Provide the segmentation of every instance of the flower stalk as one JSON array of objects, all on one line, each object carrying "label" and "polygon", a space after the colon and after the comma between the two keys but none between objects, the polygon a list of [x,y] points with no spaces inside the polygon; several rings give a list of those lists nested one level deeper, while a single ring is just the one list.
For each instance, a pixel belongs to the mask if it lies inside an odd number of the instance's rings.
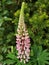
[{"label": "flower stalk", "polygon": [[17,30],[16,39],[16,48],[18,52],[17,56],[18,60],[19,58],[22,63],[23,60],[24,63],[29,62],[27,61],[31,58],[29,57],[30,55],[30,40],[27,29],[26,30],[26,26],[24,22],[24,11],[25,3],[23,1],[22,5],[20,15],[18,26]]}]

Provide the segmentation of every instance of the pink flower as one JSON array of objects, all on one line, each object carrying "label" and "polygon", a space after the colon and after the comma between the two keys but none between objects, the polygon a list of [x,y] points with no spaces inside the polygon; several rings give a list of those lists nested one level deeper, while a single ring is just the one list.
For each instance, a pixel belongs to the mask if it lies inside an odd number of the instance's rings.
[{"label": "pink flower", "polygon": [[29,55],[30,57],[30,39],[28,34],[28,30],[27,32],[26,27],[24,21],[23,10],[22,12],[23,8],[23,5],[25,4],[22,4],[22,9],[20,15],[18,26],[17,30],[16,39],[16,48],[18,52],[17,57],[18,58],[19,58],[22,63],[22,59],[24,62],[24,63],[28,62],[29,58],[30,59]]}]

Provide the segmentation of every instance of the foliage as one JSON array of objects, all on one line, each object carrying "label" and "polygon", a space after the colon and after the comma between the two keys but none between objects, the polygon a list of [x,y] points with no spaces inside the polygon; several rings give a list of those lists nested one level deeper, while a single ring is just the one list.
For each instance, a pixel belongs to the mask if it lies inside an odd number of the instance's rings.
[{"label": "foliage", "polygon": [[[5,65],[49,65],[49,0],[4,0],[0,0],[0,64]],[[25,22],[27,27],[31,42],[31,44],[30,42],[31,46],[30,51],[31,49],[30,55],[30,59],[28,63],[24,64],[23,62],[21,63],[17,58],[16,41],[15,43],[16,40],[14,39],[16,39],[15,34],[17,33],[17,29],[19,17],[21,6],[21,5],[23,1],[25,1],[26,5],[25,6],[25,13],[24,11],[25,15],[24,14],[25,18]]]},{"label": "foliage", "polygon": [[46,50],[42,50],[42,48],[43,47],[34,45],[32,49],[33,49],[34,54],[32,60],[33,58],[33,62],[35,65],[35,63],[39,65],[42,65],[49,64],[48,59],[49,61],[49,53],[47,52],[47,48]]}]

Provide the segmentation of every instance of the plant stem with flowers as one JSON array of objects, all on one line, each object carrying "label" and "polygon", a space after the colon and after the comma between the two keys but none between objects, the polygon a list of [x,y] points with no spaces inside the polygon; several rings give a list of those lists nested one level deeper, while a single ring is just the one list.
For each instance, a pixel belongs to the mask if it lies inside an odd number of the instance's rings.
[{"label": "plant stem with flowers", "polygon": [[23,60],[24,63],[28,62],[28,61],[30,58],[30,40],[27,29],[26,30],[26,26],[24,22],[24,11],[25,3],[23,1],[22,5],[20,15],[18,26],[17,30],[16,39],[16,48],[18,52],[17,57],[18,58],[19,58],[22,63]]}]

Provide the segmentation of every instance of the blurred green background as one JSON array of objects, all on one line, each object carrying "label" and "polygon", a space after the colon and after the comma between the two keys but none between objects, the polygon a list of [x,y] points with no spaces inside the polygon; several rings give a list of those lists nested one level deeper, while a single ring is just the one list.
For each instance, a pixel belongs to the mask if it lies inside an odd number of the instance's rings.
[{"label": "blurred green background", "polygon": [[[49,60],[49,0],[0,0],[0,64],[3,65],[49,65],[49,61],[45,61],[48,60]],[[15,36],[17,32],[17,28],[18,24],[20,11],[21,7],[21,5],[23,1],[26,3],[25,8],[25,13],[24,11],[25,16],[24,14],[25,18],[25,22],[27,26],[28,31],[30,38],[31,42],[30,45],[31,43],[31,47],[30,50],[31,48],[30,58],[29,62],[25,64],[22,62],[21,64],[19,61],[16,57],[17,56],[16,43],[16,36]]]}]

